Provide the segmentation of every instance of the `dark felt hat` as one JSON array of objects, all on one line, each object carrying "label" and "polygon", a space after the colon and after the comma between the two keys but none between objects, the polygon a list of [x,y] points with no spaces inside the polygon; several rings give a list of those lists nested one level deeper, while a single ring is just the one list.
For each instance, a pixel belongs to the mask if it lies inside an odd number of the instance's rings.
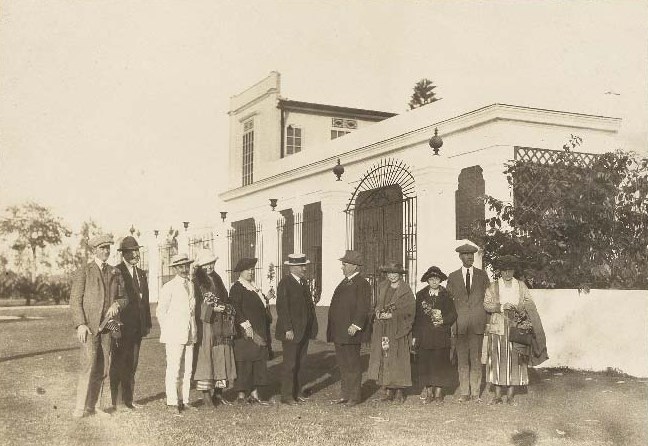
[{"label": "dark felt hat", "polygon": [[447,275],[441,271],[439,267],[435,266],[432,266],[425,272],[421,278],[421,282],[427,282],[430,277],[438,277],[442,282],[446,280],[447,280]]},{"label": "dark felt hat", "polygon": [[360,253],[360,252],[352,250],[346,250],[345,254],[342,258],[338,259],[343,262],[359,266],[363,266],[362,257]]},{"label": "dark felt hat", "polygon": [[244,257],[239,260],[233,270],[235,272],[239,272],[254,268],[258,260],[257,258],[246,258]]},{"label": "dark felt hat", "polygon": [[135,238],[131,236],[125,236],[121,241],[120,245],[118,249],[120,251],[133,250],[137,250],[143,246],[139,245]]},{"label": "dark felt hat", "polygon": [[404,274],[407,272],[403,267],[402,263],[398,262],[387,262],[386,264],[381,266],[380,269],[381,272],[390,273],[395,273]]},{"label": "dark felt hat", "polygon": [[498,270],[513,270],[517,269],[520,265],[520,260],[514,255],[501,255],[494,263],[494,267]]}]

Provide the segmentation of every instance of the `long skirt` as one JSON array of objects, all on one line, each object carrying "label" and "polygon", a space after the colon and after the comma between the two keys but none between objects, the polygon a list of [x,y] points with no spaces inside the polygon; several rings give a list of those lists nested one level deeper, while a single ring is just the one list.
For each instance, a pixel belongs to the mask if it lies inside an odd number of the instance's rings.
[{"label": "long skirt", "polygon": [[420,386],[446,387],[444,388],[452,387],[457,385],[457,369],[450,363],[450,348],[443,348],[439,349],[419,349],[416,361],[416,365],[418,376],[418,382]]},{"label": "long skirt", "polygon": [[248,392],[260,386],[266,386],[269,382],[267,366],[268,354],[268,350],[264,347],[261,354],[261,359],[255,360],[250,360],[236,361],[237,373],[237,377],[234,383],[235,390],[241,392]]},{"label": "long skirt", "polygon": [[195,371],[194,378],[197,390],[210,390],[216,388],[223,388],[227,386],[227,382],[235,380],[237,376],[236,364],[232,345],[228,344],[219,344],[211,346],[198,346],[198,358]]},{"label": "long skirt", "polygon": [[410,352],[410,340],[407,335],[395,340],[390,340],[389,349],[386,356],[381,347],[381,338],[378,337],[372,338],[369,366],[367,377],[376,381],[377,385],[392,388],[403,388],[412,386],[411,377]]},{"label": "long skirt", "polygon": [[508,341],[508,335],[488,334],[487,337],[486,378],[487,382],[495,385],[508,386],[517,386],[528,385],[529,381],[528,374],[528,355],[521,354],[514,344]]}]

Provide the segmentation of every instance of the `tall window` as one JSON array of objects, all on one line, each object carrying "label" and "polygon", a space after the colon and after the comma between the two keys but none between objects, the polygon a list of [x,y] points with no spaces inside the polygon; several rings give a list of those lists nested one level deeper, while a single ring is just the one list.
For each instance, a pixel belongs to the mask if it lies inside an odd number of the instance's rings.
[{"label": "tall window", "polygon": [[253,181],[253,166],[254,144],[254,126],[253,119],[249,119],[243,123],[242,157],[242,184],[243,186],[251,184]]},{"label": "tall window", "polygon": [[286,155],[289,155],[300,152],[302,148],[302,129],[292,125],[287,126],[286,141]]}]

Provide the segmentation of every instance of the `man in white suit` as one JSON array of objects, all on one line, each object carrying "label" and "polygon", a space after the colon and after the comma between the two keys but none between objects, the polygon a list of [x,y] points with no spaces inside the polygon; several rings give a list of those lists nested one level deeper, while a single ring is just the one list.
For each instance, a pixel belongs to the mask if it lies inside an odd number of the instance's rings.
[{"label": "man in white suit", "polygon": [[195,303],[193,285],[189,278],[191,261],[186,254],[179,254],[172,257],[170,266],[174,268],[176,276],[163,286],[160,292],[157,310],[157,316],[161,329],[160,342],[165,344],[166,350],[166,374],[165,378],[166,396],[166,403],[170,411],[178,414],[185,408],[194,408],[189,401],[190,385],[192,373],[193,353],[193,346],[197,338],[197,328],[195,320]]}]

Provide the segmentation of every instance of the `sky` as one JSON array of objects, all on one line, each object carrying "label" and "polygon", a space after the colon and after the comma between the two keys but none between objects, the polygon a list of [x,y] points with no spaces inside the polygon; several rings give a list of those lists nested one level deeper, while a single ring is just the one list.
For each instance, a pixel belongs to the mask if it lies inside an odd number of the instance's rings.
[{"label": "sky", "polygon": [[438,97],[454,101],[490,100],[542,107],[544,103],[570,111],[595,110],[604,115],[624,118],[619,142],[624,149],[648,150],[648,1],[368,1],[341,0],[317,1],[244,0],[228,1],[57,1],[3,0],[0,5],[0,208],[32,200],[49,207],[76,231],[90,217],[112,233],[123,234],[132,225],[142,232],[180,226],[183,220],[201,226],[218,220],[219,211],[226,209],[217,196],[226,188],[229,98],[276,70],[282,74],[282,96],[289,99],[404,113],[414,84],[423,77],[433,80]]}]

